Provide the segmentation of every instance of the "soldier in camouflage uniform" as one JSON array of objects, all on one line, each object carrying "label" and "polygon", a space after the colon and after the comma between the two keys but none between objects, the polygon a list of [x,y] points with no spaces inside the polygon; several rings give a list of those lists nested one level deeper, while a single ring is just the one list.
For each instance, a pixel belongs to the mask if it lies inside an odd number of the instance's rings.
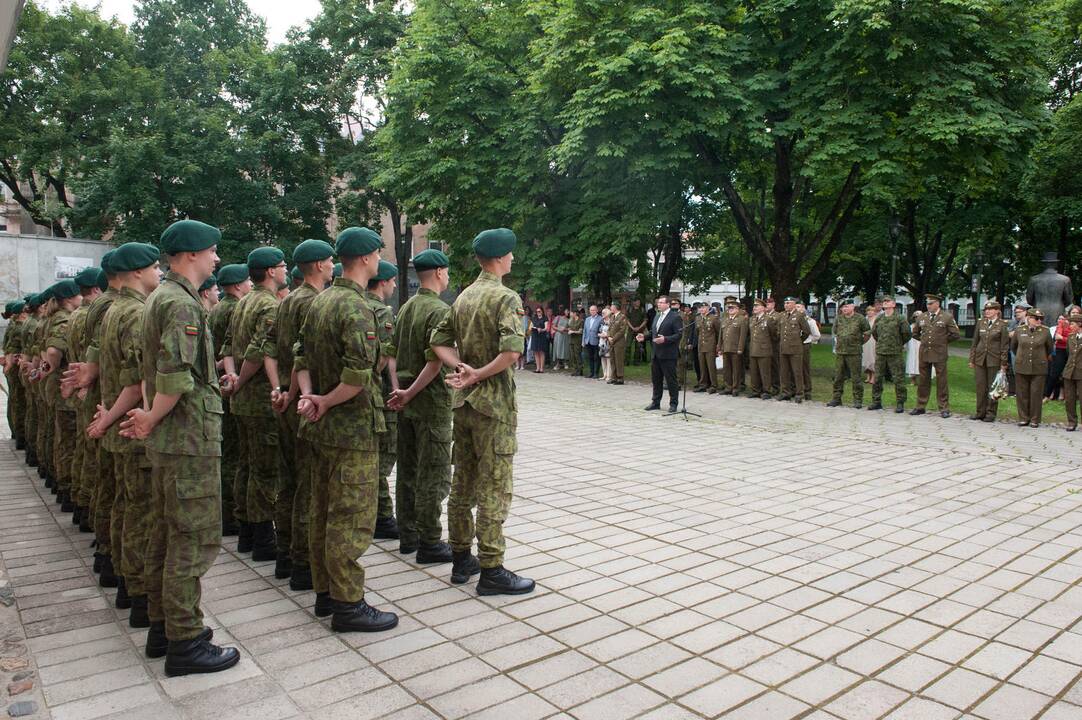
[{"label": "soldier in camouflage uniform", "polygon": [[[394,292],[397,269],[394,264],[381,260],[376,275],[370,281],[365,295],[377,317],[377,335],[381,344],[382,358],[379,370],[384,400],[389,399],[391,392],[398,388],[394,358],[387,352],[394,330],[394,317],[391,308],[386,305],[386,300]],[[397,461],[397,413],[385,409],[384,416],[387,431],[380,435],[379,490],[379,502],[374,539],[399,539],[399,534],[389,489],[388,478]]]},{"label": "soldier in camouflage uniform", "polygon": [[101,367],[102,405],[87,430],[90,436],[103,438],[105,445],[114,455],[116,494],[110,519],[111,529],[112,557],[120,559],[120,580],[116,602],[117,608],[130,607],[129,625],[134,628],[149,627],[147,592],[144,575],[145,554],[150,530],[151,476],[150,462],[142,440],[124,437],[119,434],[120,421],[143,401],[143,352],[142,323],[146,299],[159,285],[161,275],[158,260],[160,254],[156,246],[140,243],[126,243],[118,248],[109,265],[120,275],[121,290],[102,319],[101,342],[98,356]]},{"label": "soldier in camouflage uniform", "polygon": [[26,449],[24,432],[25,420],[25,392],[20,380],[19,363],[22,351],[22,336],[27,316],[25,300],[15,300],[10,305],[10,313],[11,319],[4,337],[4,370],[9,391],[8,406],[7,410],[9,426],[18,451]]},{"label": "soldier in camouflage uniform", "polygon": [[[93,495],[92,479],[97,477],[96,456],[89,474],[87,470],[91,441],[85,433],[97,406],[90,406],[87,401],[87,392],[74,389],[65,379],[67,372],[61,377],[61,394],[68,398],[75,410],[75,452],[72,465],[73,499],[76,507],[72,522],[78,524],[81,532],[92,532],[91,504]],[[101,295],[105,276],[99,267],[89,267],[76,274],[75,281],[79,286],[82,297],[81,305],[73,312],[69,322],[68,340],[69,368],[85,361],[87,348],[85,344],[87,319],[90,306],[97,297]]]},{"label": "soldier in camouflage uniform", "polygon": [[751,382],[751,389],[748,397],[759,397],[766,400],[771,398],[770,390],[774,383],[772,372],[772,362],[777,332],[776,324],[766,311],[766,301],[757,298],[753,304],[753,313],[749,321],[749,366]]},{"label": "soldier in camouflage uniform", "polygon": [[894,383],[896,403],[896,413],[903,413],[907,395],[907,380],[904,353],[911,336],[910,325],[906,318],[896,313],[896,304],[893,298],[883,298],[883,314],[877,318],[872,329],[872,335],[876,340],[876,356],[875,379],[872,388],[872,403],[868,410],[882,410],[881,400],[884,381],[889,376]]},{"label": "soldier in camouflage uniform", "polygon": [[717,372],[716,359],[719,354],[719,340],[721,333],[721,322],[718,315],[710,313],[711,306],[705,303],[699,306],[699,313],[695,318],[696,331],[698,342],[699,365],[702,371],[700,381],[694,388],[694,392],[707,392],[714,395],[717,391]]},{"label": "soldier in camouflage uniform", "polygon": [[[245,513],[247,485],[247,469],[241,459],[246,456],[246,444],[240,436],[237,420],[230,411],[230,399],[223,396],[223,434],[221,468],[222,486],[222,535],[237,535],[239,530],[238,522],[248,520]],[[217,275],[218,283],[223,292],[223,297],[210,313],[209,321],[214,343],[214,356],[218,361],[216,367],[222,371],[222,352],[232,317],[239,302],[253,287],[245,264],[231,264],[221,267]],[[251,537],[249,532],[245,545],[238,541],[238,552],[251,552]]]},{"label": "soldier in camouflage uniform", "polygon": [[33,346],[36,329],[40,322],[40,317],[42,300],[40,294],[33,294],[27,298],[27,317],[24,322],[20,342],[22,349],[20,356],[20,381],[22,385],[25,404],[24,435],[27,448],[27,464],[31,467],[40,468],[41,459],[38,455],[37,438],[37,400],[32,378],[36,368],[37,360]]},{"label": "soldier in camouflage uniform", "polygon": [[276,362],[277,348],[268,338],[276,316],[279,302],[276,292],[286,286],[286,265],[282,251],[274,247],[262,246],[250,252],[247,261],[248,270],[254,284],[253,290],[240,300],[232,317],[226,341],[222,349],[226,381],[223,391],[230,397],[230,411],[237,419],[246,452],[242,460],[247,476],[243,518],[240,522],[239,540],[243,542],[250,537],[253,561],[277,561],[278,553],[274,524],[277,496],[283,485],[284,466],[276,418],[270,400],[272,388],[280,386]]},{"label": "soldier in camouflage uniform", "polygon": [[336,240],[336,252],[342,259],[343,271],[330,288],[314,298],[303,323],[295,351],[294,367],[301,392],[298,410],[302,417],[298,436],[312,444],[315,459],[312,483],[310,558],[316,600],[314,611],[317,616],[333,615],[332,628],[337,631],[383,631],[397,626],[397,615],[377,610],[364,601],[364,568],[359,560],[372,542],[378,502],[378,434],[385,431],[382,394],[377,374],[381,356],[375,313],[364,297],[368,282],[377,272],[382,242],[378,234],[368,228],[343,229]]},{"label": "soldier in camouflage uniform", "polygon": [[73,487],[73,465],[75,450],[75,407],[70,398],[61,396],[60,381],[62,373],[66,371],[70,356],[68,338],[71,314],[83,302],[78,285],[71,278],[56,283],[54,290],[56,309],[51,317],[44,345],[44,391],[49,410],[50,420],[53,424],[53,454],[58,496],[62,512],[74,512],[75,506],[72,493]]},{"label": "soldier in camouflage uniform", "polygon": [[441,511],[450,490],[452,425],[451,391],[444,382],[445,374],[442,364],[429,347],[429,337],[444,320],[451,309],[439,297],[448,287],[448,257],[438,250],[425,250],[414,257],[412,261],[420,283],[419,292],[402,306],[388,350],[395,358],[400,389],[393,392],[390,406],[401,415],[397,424],[399,459],[396,480],[396,502],[399,521],[400,543],[399,551],[404,554],[417,553],[417,562],[422,564],[451,562],[453,557],[450,545],[442,541]]},{"label": "soldier in camouflage uniform", "polygon": [[149,658],[166,656],[165,673],[170,676],[215,672],[234,666],[240,658],[236,648],[222,648],[209,643],[213,633],[202,625],[200,578],[211,566],[220,549],[221,488],[220,467],[222,407],[208,318],[197,291],[217,263],[216,245],[221,235],[215,227],[184,219],[165,229],[160,242],[171,267],[160,288],[151,295],[143,313],[141,333],[144,343],[141,371],[146,383],[146,407],[132,409],[122,426],[123,436],[144,441],[152,464],[149,512],[151,528],[146,549],[146,574],[150,625],[144,650]]},{"label": "soldier in camouflage uniform", "polygon": [[871,328],[864,314],[855,312],[855,304],[853,299],[844,299],[841,305],[841,312],[835,319],[833,330],[836,357],[832,400],[827,403],[827,407],[836,407],[841,405],[845,383],[848,379],[852,386],[854,408],[861,409],[863,400],[863,386],[861,364],[861,356],[863,345],[871,335]]},{"label": "soldier in camouflage uniform", "polygon": [[313,589],[309,552],[311,481],[314,460],[312,444],[298,436],[300,417],[297,412],[299,392],[294,365],[294,346],[298,339],[301,326],[315,297],[320,293],[333,274],[333,247],[321,240],[310,239],[303,242],[294,250],[293,259],[302,274],[303,282],[280,303],[274,326],[268,337],[277,347],[277,369],[282,385],[272,391],[272,406],[278,414],[279,435],[288,477],[293,478],[292,498],[279,492],[276,520],[279,548],[276,576],[283,561],[283,552],[289,564],[290,589],[298,591]]},{"label": "soldier in camouflage uniform", "polygon": [[45,391],[43,367],[45,346],[48,330],[51,324],[51,318],[57,306],[52,296],[54,288],[50,285],[40,296],[43,303],[39,310],[39,321],[34,330],[31,346],[34,362],[34,370],[31,375],[33,393],[35,398],[36,418],[36,443],[39,458],[38,475],[46,480],[46,487],[50,488],[54,496],[59,491],[53,461],[53,423]]},{"label": "soldier in camouflage uniform", "polygon": [[[444,364],[456,370],[446,380],[454,389],[454,472],[448,509],[449,540],[453,551],[452,583],[465,583],[480,565],[481,577],[477,585],[478,595],[523,594],[534,590],[534,580],[521,577],[503,567],[505,544],[502,528],[511,504],[513,485],[513,460],[517,445],[517,405],[513,367],[523,349],[522,306],[519,295],[502,284],[502,278],[510,272],[516,238],[513,232],[503,228],[481,232],[472,244],[482,270],[476,280],[458,296],[445,320],[437,327],[429,341],[434,352]],[[478,543],[478,558],[470,554],[475,533]],[[476,529],[472,511],[477,506]]]}]

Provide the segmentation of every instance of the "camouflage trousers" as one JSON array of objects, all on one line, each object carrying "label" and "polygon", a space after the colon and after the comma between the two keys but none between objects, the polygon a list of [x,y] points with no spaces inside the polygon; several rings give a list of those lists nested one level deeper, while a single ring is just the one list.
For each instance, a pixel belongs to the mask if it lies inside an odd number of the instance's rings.
[{"label": "camouflage trousers", "polygon": [[222,428],[223,439],[220,472],[222,483],[221,495],[222,499],[222,519],[223,525],[231,524],[240,517],[235,515],[236,506],[234,491],[237,482],[238,468],[243,465],[237,462],[241,458],[239,443],[238,430],[235,418],[229,413],[228,398],[224,398],[223,403],[225,410],[223,417]]},{"label": "camouflage trousers", "polygon": [[84,473],[83,469],[86,462],[87,449],[91,441],[86,435],[87,419],[86,410],[81,401],[75,411],[74,452],[72,462],[72,500],[79,507],[89,507],[89,503],[84,501],[84,495],[88,500],[89,493],[85,490]]},{"label": "camouflage trousers", "polygon": [[223,418],[223,461],[227,450],[226,443],[232,429],[236,445],[234,455],[236,459],[229,462],[234,468],[232,479],[233,515],[235,520],[239,522],[248,522],[247,505],[247,494],[249,471],[247,463],[249,451],[247,438],[241,427],[239,418],[227,412]]},{"label": "camouflage trousers", "polygon": [[132,596],[147,595],[144,575],[146,551],[151,525],[150,509],[151,503],[151,471],[149,458],[141,448],[138,452],[118,453],[120,469],[118,476],[118,498],[122,487],[124,502],[119,574],[124,577],[128,592]]},{"label": "camouflage trousers", "polygon": [[[101,448],[101,441],[86,437],[86,424],[80,432],[82,440],[83,450],[82,459],[79,465],[79,497],[78,504],[86,509],[94,506],[101,474],[100,466]],[[89,520],[93,525],[94,516],[92,511]]]},{"label": "camouflage trousers", "polygon": [[277,535],[277,549],[279,553],[290,557],[294,566],[308,566],[308,543],[311,488],[311,448],[308,442],[298,437],[299,416],[296,411],[296,400],[277,419],[283,463],[283,470],[276,501],[275,524]]},{"label": "camouflage trousers", "polygon": [[76,436],[76,421],[75,412],[60,408],[57,402],[53,416],[53,454],[56,479],[59,491],[71,494],[74,484],[74,467]]},{"label": "camouflage trousers", "polygon": [[244,511],[245,520],[250,523],[273,521],[275,517],[276,500],[284,471],[276,417],[260,417],[236,416],[247,452],[244,461],[247,467],[247,478]]},{"label": "camouflage trousers", "polygon": [[315,593],[329,592],[332,599],[343,602],[357,602],[363,599],[365,573],[360,558],[372,543],[378,502],[378,452],[373,441],[373,448],[364,450],[340,448],[312,442],[313,462],[310,540],[310,562]]},{"label": "camouflage trousers", "polygon": [[[483,414],[467,404],[454,410],[453,449],[454,470],[447,513],[450,544],[455,551],[471,550],[474,535],[478,542],[478,556],[482,569],[502,566],[505,547],[502,526],[507,517],[511,504],[513,483],[513,458],[517,448],[516,428],[513,423],[503,422]],[[476,506],[476,528],[473,512]]]},{"label": "camouflage trousers", "polygon": [[[117,456],[106,449],[99,439],[93,442],[97,449],[97,458],[99,473],[94,486],[92,511],[93,525],[99,553],[106,556],[112,556],[113,544],[113,513],[117,500]],[[120,546],[116,545],[118,552]]]},{"label": "camouflage trousers", "polygon": [[854,404],[862,404],[864,391],[861,365],[862,357],[858,354],[836,354],[835,359],[835,367],[833,387],[833,401],[841,402],[846,382],[849,381],[852,387],[852,393]]},{"label": "camouflage trousers", "polygon": [[54,425],[51,415],[49,406],[45,398],[40,382],[35,388],[37,399],[37,428],[36,445],[38,452],[40,465],[45,468],[46,472],[55,479],[55,469],[53,463],[53,433]]},{"label": "camouflage trousers", "polygon": [[889,377],[893,384],[895,391],[896,405],[901,406],[907,401],[907,379],[904,356],[900,354],[892,355],[876,355],[875,377],[872,387],[872,404],[882,404],[882,393],[885,381]]},{"label": "camouflage trousers", "polygon": [[395,517],[394,506],[390,493],[388,478],[397,461],[398,434],[397,430],[398,414],[394,412],[384,411],[384,418],[387,430],[379,436],[379,492],[377,517],[383,519]]},{"label": "camouflage trousers", "polygon": [[450,420],[432,422],[425,419],[402,416],[397,424],[399,454],[396,481],[396,503],[400,540],[403,545],[423,544],[433,545],[442,539],[441,515],[443,502],[449,495],[451,476],[451,452],[452,430]]},{"label": "camouflage trousers", "polygon": [[761,357],[751,356],[749,364],[749,371],[751,392],[756,395],[769,394],[775,383],[772,372],[772,358],[768,357]]},{"label": "camouflage trousers", "polygon": [[5,374],[9,392],[7,408],[7,418],[12,437],[18,441],[23,443],[25,424],[24,418],[25,408],[25,392],[19,378],[19,374],[17,368]]},{"label": "camouflage trousers", "polygon": [[203,615],[201,611],[201,577],[209,570],[219,553],[221,541],[221,491],[220,458],[163,454],[151,451],[152,468],[150,478],[151,490],[148,511],[151,520],[146,549],[145,576],[150,621],[164,621],[167,638],[172,641],[191,640],[203,632]]},{"label": "camouflage trousers", "polygon": [[[574,374],[581,374],[583,368],[582,355],[583,348],[580,343],[576,341],[576,337],[572,337],[569,348],[569,358],[568,362],[570,371]],[[577,340],[581,340],[580,336]]]},{"label": "camouflage trousers", "polygon": [[37,410],[33,387],[25,378],[21,377],[20,382],[23,388],[24,406],[25,410],[23,422],[23,436],[29,450],[33,450],[34,454],[37,455],[37,444],[36,440],[37,424]]}]

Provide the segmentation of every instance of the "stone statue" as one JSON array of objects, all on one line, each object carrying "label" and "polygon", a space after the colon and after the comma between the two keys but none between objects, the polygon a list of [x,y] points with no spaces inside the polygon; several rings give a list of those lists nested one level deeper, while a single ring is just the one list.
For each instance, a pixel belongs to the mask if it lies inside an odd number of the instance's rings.
[{"label": "stone statue", "polygon": [[1044,325],[1053,327],[1064,312],[1065,308],[1073,302],[1073,292],[1070,278],[1057,272],[1058,258],[1057,252],[1047,252],[1042,256],[1042,261],[1045,266],[1045,271],[1031,277],[1026,294],[1026,298],[1029,305],[1039,308],[1044,315]]}]

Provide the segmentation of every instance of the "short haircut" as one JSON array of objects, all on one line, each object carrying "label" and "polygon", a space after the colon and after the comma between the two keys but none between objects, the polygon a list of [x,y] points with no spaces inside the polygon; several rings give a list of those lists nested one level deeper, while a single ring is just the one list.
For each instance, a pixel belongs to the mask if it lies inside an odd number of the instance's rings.
[{"label": "short haircut", "polygon": [[253,283],[260,283],[267,279],[267,268],[250,268],[249,271],[250,277]]}]

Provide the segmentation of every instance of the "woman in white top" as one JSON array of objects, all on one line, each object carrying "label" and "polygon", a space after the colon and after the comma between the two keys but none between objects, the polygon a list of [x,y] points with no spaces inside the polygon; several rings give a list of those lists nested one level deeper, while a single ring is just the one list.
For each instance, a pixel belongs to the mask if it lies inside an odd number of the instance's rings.
[{"label": "woman in white top", "polygon": [[[909,341],[907,346],[906,367],[906,373],[914,383],[919,375],[919,353],[920,341],[914,338]],[[917,322],[923,314],[921,311],[916,311],[911,318],[911,332]]]},{"label": "woman in white top", "polygon": [[610,308],[606,307],[602,310],[602,320],[599,330],[599,346],[598,350],[601,361],[604,379],[607,382],[613,379],[613,368],[608,334],[611,312]]},{"label": "woman in white top", "polygon": [[[862,367],[864,375],[864,383],[871,384],[875,382],[876,346],[876,340],[869,334],[869,339],[862,345]],[[874,327],[875,321],[878,316],[877,308],[873,305],[869,305],[866,309],[865,313],[870,327]]]}]

